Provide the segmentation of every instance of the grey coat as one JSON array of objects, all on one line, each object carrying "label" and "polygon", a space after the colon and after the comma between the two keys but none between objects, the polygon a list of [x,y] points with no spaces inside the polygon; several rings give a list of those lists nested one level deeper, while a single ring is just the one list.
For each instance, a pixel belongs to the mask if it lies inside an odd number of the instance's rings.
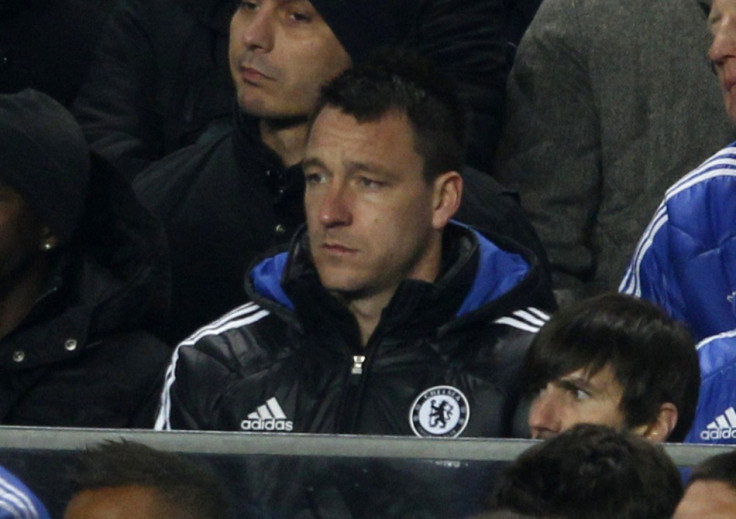
[{"label": "grey coat", "polygon": [[706,21],[709,2],[702,0],[652,0],[645,2],[614,0],[545,0],[521,42],[508,85],[508,121],[497,160],[497,175],[502,182],[520,191],[522,203],[548,251],[558,295],[578,297],[617,287],[637,241],[668,186],[736,136],[736,127],[728,120],[716,80],[706,59],[710,38]]}]

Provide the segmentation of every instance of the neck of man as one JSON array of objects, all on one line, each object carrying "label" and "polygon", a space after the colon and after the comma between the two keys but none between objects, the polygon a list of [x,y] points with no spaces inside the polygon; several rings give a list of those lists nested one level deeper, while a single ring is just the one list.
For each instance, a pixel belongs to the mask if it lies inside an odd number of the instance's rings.
[{"label": "neck of man", "polygon": [[379,323],[383,310],[389,303],[396,289],[394,288],[392,291],[370,296],[353,296],[342,294],[335,294],[337,298],[341,301],[355,318],[359,327],[361,339],[361,346],[366,347],[369,340]]},{"label": "neck of man", "polygon": [[[400,284],[369,294],[361,293],[355,294],[333,293],[346,307],[355,318],[359,326],[361,337],[361,345],[365,347],[379,324],[383,311],[390,303]],[[434,241],[429,246],[423,259],[402,279],[413,279],[433,283],[439,275],[442,267],[442,250],[441,245],[442,233],[438,232],[434,237]]]},{"label": "neck of man", "polygon": [[31,263],[22,267],[22,271],[15,271],[0,282],[0,340],[12,332],[23,320],[31,310],[42,292],[48,270],[48,263],[45,256],[40,256]]},{"label": "neck of man", "polygon": [[286,168],[290,167],[301,162],[304,157],[308,127],[308,120],[303,117],[289,119],[260,119],[259,126],[262,141],[280,156]]}]

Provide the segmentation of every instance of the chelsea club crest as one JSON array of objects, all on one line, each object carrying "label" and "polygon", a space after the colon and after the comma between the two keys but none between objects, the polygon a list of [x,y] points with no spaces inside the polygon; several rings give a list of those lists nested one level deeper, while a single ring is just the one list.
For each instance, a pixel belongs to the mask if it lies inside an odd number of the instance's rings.
[{"label": "chelsea club crest", "polygon": [[445,437],[454,438],[459,436],[467,425],[469,417],[469,407],[467,399],[459,390],[451,386],[436,386],[422,392],[415,400],[411,407],[409,419],[412,430],[419,437]]}]

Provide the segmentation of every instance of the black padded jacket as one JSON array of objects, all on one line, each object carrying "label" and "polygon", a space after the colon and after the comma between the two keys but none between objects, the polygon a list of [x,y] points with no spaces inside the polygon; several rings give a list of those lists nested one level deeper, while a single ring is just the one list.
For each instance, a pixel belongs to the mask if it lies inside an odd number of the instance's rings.
[{"label": "black padded jacket", "polygon": [[[249,432],[328,433],[441,437],[511,437],[521,390],[520,368],[523,355],[535,332],[547,320],[549,289],[533,256],[498,237],[492,242],[466,227],[452,224],[446,231],[444,274],[434,283],[406,280],[400,285],[366,346],[361,348],[357,322],[345,307],[323,289],[308,255],[304,234],[297,235],[289,253],[283,252],[260,262],[250,273],[248,291],[253,300],[196,332],[177,347],[167,373],[156,428],[165,429],[241,430]],[[275,459],[253,466],[242,484],[242,498],[269,513],[278,512],[290,518],[309,501],[334,486],[340,496],[356,488],[345,489],[332,475],[310,464],[283,465]],[[422,485],[408,474],[402,486],[424,488],[424,497],[436,491],[437,497],[421,503],[440,512],[458,500],[438,497],[469,483],[468,475],[454,470],[432,477],[432,485]],[[362,498],[345,499],[361,511],[360,499],[378,500],[397,489],[370,484]],[[483,486],[470,486],[465,504],[477,503]],[[406,511],[407,500],[387,498],[389,508]],[[371,504],[364,511],[380,512]],[[328,478],[315,487],[311,482]]]}]

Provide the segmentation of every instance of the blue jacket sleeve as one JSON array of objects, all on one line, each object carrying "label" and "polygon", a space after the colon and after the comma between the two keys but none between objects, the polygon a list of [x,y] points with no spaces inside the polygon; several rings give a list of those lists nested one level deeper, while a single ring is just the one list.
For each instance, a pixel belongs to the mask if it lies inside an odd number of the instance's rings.
[{"label": "blue jacket sleeve", "polygon": [[37,496],[22,482],[15,476],[4,468],[0,466],[0,519],[50,519],[48,512]]}]

